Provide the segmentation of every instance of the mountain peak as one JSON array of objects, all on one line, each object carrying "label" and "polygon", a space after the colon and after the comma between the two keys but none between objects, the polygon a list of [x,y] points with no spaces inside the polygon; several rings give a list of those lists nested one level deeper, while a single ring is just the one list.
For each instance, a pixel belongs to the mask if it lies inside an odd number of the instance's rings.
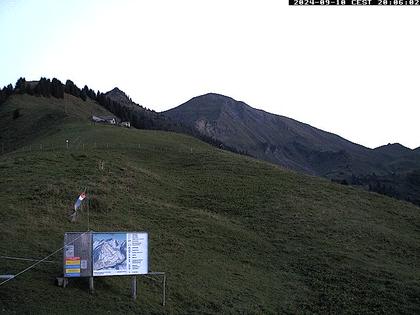
[{"label": "mountain peak", "polygon": [[180,121],[185,124],[195,124],[195,122],[204,120],[209,121],[214,121],[218,120],[223,112],[228,112],[235,116],[237,112],[242,112],[245,107],[249,107],[245,103],[238,101],[230,97],[224,95],[211,92],[209,93],[194,97],[185,103],[164,113],[166,115],[172,119]]},{"label": "mountain peak", "polygon": [[227,96],[217,93],[213,92],[212,92],[208,92],[210,93],[205,93],[205,94],[194,97],[195,98],[211,98],[228,99],[232,99],[231,97]]},{"label": "mountain peak", "polygon": [[399,143],[387,143],[389,144],[383,146],[387,147],[402,148],[408,149],[406,147]]},{"label": "mountain peak", "polygon": [[378,151],[384,153],[396,155],[395,154],[401,155],[402,154],[410,153],[412,150],[406,147],[399,143],[389,143],[386,145],[380,146],[374,149],[376,151]]},{"label": "mountain peak", "polygon": [[121,90],[117,87],[114,87],[113,89],[105,93],[106,96],[115,101],[117,101],[123,103],[131,103],[132,101],[126,93]]},{"label": "mountain peak", "polygon": [[201,105],[203,101],[212,103],[212,105],[226,105],[237,104],[246,105],[244,102],[235,100],[231,97],[216,93],[212,92],[195,97],[191,99],[194,100],[199,100]]},{"label": "mountain peak", "polygon": [[117,87],[114,87],[113,89],[106,93],[121,93],[126,94],[124,92]]}]

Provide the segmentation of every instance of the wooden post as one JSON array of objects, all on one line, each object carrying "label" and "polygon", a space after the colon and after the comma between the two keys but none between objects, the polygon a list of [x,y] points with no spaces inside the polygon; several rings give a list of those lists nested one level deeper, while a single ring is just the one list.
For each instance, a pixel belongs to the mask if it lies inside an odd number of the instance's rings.
[{"label": "wooden post", "polygon": [[89,277],[89,289],[91,294],[95,293],[94,292],[94,277]]},{"label": "wooden post", "polygon": [[133,300],[136,300],[137,294],[137,281],[136,276],[132,276],[131,283],[131,295]]}]

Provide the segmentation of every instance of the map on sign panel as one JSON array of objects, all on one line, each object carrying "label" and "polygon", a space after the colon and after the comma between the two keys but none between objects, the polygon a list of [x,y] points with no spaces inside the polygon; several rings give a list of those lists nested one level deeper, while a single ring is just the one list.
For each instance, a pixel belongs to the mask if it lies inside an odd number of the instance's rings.
[{"label": "map on sign panel", "polygon": [[93,252],[92,256],[93,260],[93,271],[105,271],[109,275],[115,274],[119,274],[127,272],[127,241],[125,233],[95,233],[93,236]]}]

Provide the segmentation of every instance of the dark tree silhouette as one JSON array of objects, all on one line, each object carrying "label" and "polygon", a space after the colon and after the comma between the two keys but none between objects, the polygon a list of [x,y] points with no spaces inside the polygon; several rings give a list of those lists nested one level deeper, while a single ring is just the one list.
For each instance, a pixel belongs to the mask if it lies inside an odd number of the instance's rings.
[{"label": "dark tree silhouette", "polygon": [[26,92],[27,83],[25,79],[25,78],[22,77],[17,80],[14,91],[17,93],[22,94]]},{"label": "dark tree silhouette", "polygon": [[53,77],[51,84],[51,95],[57,98],[64,98],[64,85],[58,79],[54,78]]},{"label": "dark tree silhouette", "polygon": [[0,105],[6,100],[6,96],[3,90],[5,89],[0,89]]},{"label": "dark tree silhouette", "polygon": [[34,94],[37,96],[51,97],[51,83],[50,79],[45,79],[47,78],[42,77],[39,81],[34,90]]},{"label": "dark tree silhouette", "polygon": [[0,91],[0,104],[4,103],[7,99],[9,96],[13,94],[13,86],[10,84],[6,86],[1,90]]},{"label": "dark tree silhouette", "polygon": [[80,94],[80,98],[84,101],[88,100],[87,99],[87,95],[85,91],[86,90],[81,90]]},{"label": "dark tree silhouette", "polygon": [[8,84],[10,85],[6,85],[8,86],[4,88],[5,93],[7,97],[13,94],[13,88],[12,84]]},{"label": "dark tree silhouette", "polygon": [[72,95],[76,97],[80,97],[81,90],[70,80],[67,80],[65,86],[65,93],[71,94]]}]

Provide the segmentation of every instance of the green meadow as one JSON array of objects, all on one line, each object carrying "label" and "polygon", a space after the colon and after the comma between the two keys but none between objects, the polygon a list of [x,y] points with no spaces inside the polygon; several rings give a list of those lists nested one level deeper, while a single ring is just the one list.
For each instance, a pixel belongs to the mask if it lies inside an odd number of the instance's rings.
[{"label": "green meadow", "polygon": [[[147,231],[149,235],[149,270],[167,272],[167,306],[161,306],[161,278],[138,277],[138,296],[135,302],[130,297],[130,277],[113,277],[95,278],[95,294],[89,294],[87,279],[71,279],[66,289],[55,286],[55,278],[62,275],[62,251],[48,259],[53,262],[40,264],[0,287],[0,312],[7,314],[135,314],[300,314],[304,313],[387,314],[420,314],[420,207],[356,188],[339,185],[320,178],[299,174],[268,163],[220,150],[189,136],[168,132],[144,130],[92,123],[89,118],[91,114],[102,115],[109,113],[93,101],[86,102],[68,95],[61,99],[14,95],[0,106],[0,141],[2,148],[0,159],[0,256],[43,258],[63,246],[63,233],[74,231]],[[0,259],[0,274],[15,274],[29,266],[32,262]],[[79,193],[86,188],[88,196],[75,222],[70,222],[68,217]]]}]

